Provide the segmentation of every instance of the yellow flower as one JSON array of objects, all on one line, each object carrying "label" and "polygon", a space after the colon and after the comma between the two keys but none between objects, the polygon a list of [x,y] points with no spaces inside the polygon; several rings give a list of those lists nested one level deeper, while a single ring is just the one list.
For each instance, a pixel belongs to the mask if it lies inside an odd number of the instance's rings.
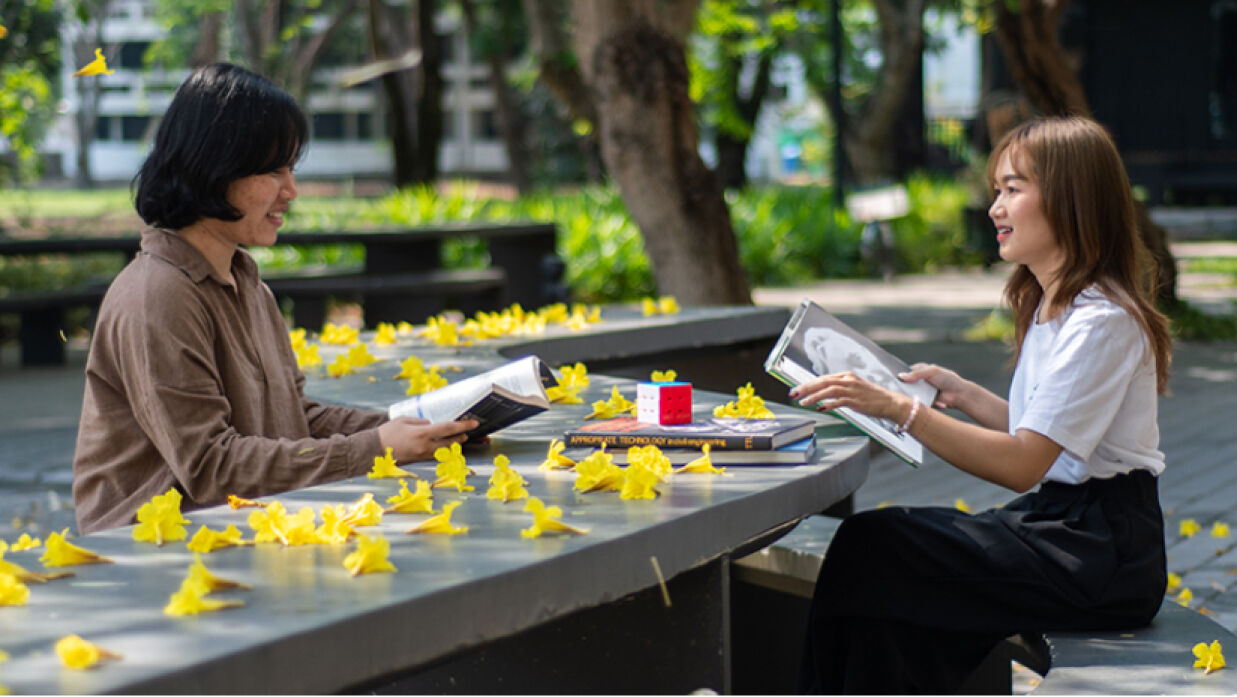
[{"label": "yellow flower", "polygon": [[333,362],[326,367],[327,374],[331,377],[335,378],[354,373],[353,365],[348,361],[348,356],[344,354],[338,354]]},{"label": "yellow flower", "polygon": [[178,590],[169,596],[169,600],[163,609],[164,613],[170,616],[184,616],[244,606],[243,601],[210,599],[204,597],[212,590],[237,589],[248,589],[249,586],[217,577],[210,573],[201,562],[200,558],[195,553],[195,560]]},{"label": "yellow flower", "polygon": [[289,331],[289,336],[290,344],[294,351],[297,351],[307,344],[307,333],[305,329],[301,328],[297,328]]},{"label": "yellow flower", "polygon": [[623,397],[619,391],[618,386],[614,385],[609,399],[605,401],[598,401],[593,403],[593,412],[583,418],[592,419],[596,418],[607,419],[626,414],[635,415],[636,404]]},{"label": "yellow flower", "polygon": [[1184,587],[1177,596],[1175,600],[1178,604],[1184,607],[1188,607],[1190,602],[1193,598],[1192,592],[1188,587]]},{"label": "yellow flower", "polygon": [[646,297],[641,300],[642,313],[646,316],[657,314],[659,311],[658,303],[651,297]]},{"label": "yellow flower", "polygon": [[576,464],[575,471],[577,475],[574,485],[575,489],[584,493],[611,490],[618,490],[622,488],[624,479],[624,471],[613,463],[613,457],[602,448],[594,452]]},{"label": "yellow flower", "polygon": [[310,367],[322,365],[322,361],[318,344],[307,344],[294,349],[298,368],[303,369]]},{"label": "yellow flower", "polygon": [[18,540],[11,547],[12,551],[22,551],[35,548],[40,546],[41,542],[38,538],[32,538],[28,533],[22,533]]},{"label": "yellow flower", "polygon": [[343,520],[350,526],[357,527],[377,525],[381,520],[383,514],[382,507],[375,501],[372,493],[366,493],[351,506]]},{"label": "yellow flower", "polygon": [[439,514],[427,519],[421,523],[406,531],[409,534],[445,534],[454,535],[467,533],[468,526],[453,526],[450,520],[453,510],[462,504],[459,500],[445,503]]},{"label": "yellow flower", "polygon": [[55,650],[65,667],[78,670],[84,670],[92,667],[99,661],[105,659],[121,659],[121,655],[101,648],[77,635],[68,635],[57,641],[55,645]]},{"label": "yellow flower", "polygon": [[388,559],[389,551],[389,542],[383,537],[379,536],[371,537],[359,534],[357,550],[347,555],[343,561],[343,565],[349,572],[353,576],[378,572],[394,572],[398,570]]},{"label": "yellow flower", "polygon": [[29,597],[29,588],[24,584],[15,576],[11,574],[0,572],[0,606],[16,606],[25,605]]},{"label": "yellow flower", "polygon": [[113,74],[114,70],[108,68],[101,49],[97,48],[94,51],[95,59],[71,75],[73,77],[90,76],[94,75]]},{"label": "yellow flower", "polygon": [[702,446],[702,456],[691,461],[674,471],[675,474],[686,474],[690,473],[701,474],[720,474],[724,473],[725,467],[717,468],[713,466],[710,456],[710,452],[711,446],[707,443]]},{"label": "yellow flower", "polygon": [[1171,592],[1177,589],[1181,584],[1182,580],[1181,576],[1173,572],[1168,572],[1167,577],[1167,582],[1166,591]]},{"label": "yellow flower", "polygon": [[558,380],[559,385],[566,385],[572,387],[587,387],[590,383],[587,367],[583,362],[577,362],[572,366],[564,365],[559,368],[561,375]]},{"label": "yellow flower", "polygon": [[401,489],[399,493],[388,498],[386,503],[391,504],[384,512],[407,513],[432,513],[432,496],[430,484],[422,480],[417,482],[417,489],[415,493],[409,490],[405,481],[400,479]]},{"label": "yellow flower", "polygon": [[138,523],[133,529],[132,536],[135,541],[154,543],[161,546],[165,541],[184,540],[187,536],[186,526],[191,522],[184,518],[180,509],[182,495],[173,487],[161,495],[157,495],[138,509],[136,516]]},{"label": "yellow flower", "polygon": [[67,527],[60,533],[51,533],[46,540],[46,551],[39,559],[47,567],[55,567],[84,564],[103,563],[112,563],[112,560],[70,543],[65,540],[68,531]]},{"label": "yellow flower", "polygon": [[670,474],[673,468],[671,462],[657,446],[652,444],[644,446],[635,446],[629,447],[627,455],[629,464],[636,464],[655,473],[660,478]]},{"label": "yellow flower", "polygon": [[411,395],[423,394],[447,385],[448,383],[447,379],[439,374],[439,366],[435,365],[427,371],[423,371],[409,378],[409,386],[406,391],[406,394]]},{"label": "yellow flower", "polygon": [[228,504],[231,509],[236,510],[242,508],[264,508],[268,505],[256,500],[243,498],[233,495],[228,495]]},{"label": "yellow flower", "polygon": [[576,466],[576,462],[561,454],[566,447],[562,439],[551,439],[547,452],[546,457],[538,468],[545,470],[570,469]]},{"label": "yellow flower", "polygon": [[396,331],[398,335],[403,336],[409,335],[413,333],[414,329],[413,325],[406,321],[401,321],[396,326]]},{"label": "yellow flower", "polygon": [[624,476],[620,491],[620,498],[625,500],[636,499],[653,499],[660,493],[653,487],[662,480],[656,472],[641,462],[631,462],[623,472]]},{"label": "yellow flower", "polygon": [[487,498],[500,500],[504,502],[526,498],[530,495],[525,487],[528,483],[520,474],[511,468],[509,459],[506,455],[500,454],[494,458],[495,471],[489,480],[490,487],[487,491]]},{"label": "yellow flower", "polygon": [[674,382],[677,377],[676,371],[672,370],[661,371],[653,370],[651,375],[650,382]]},{"label": "yellow flower", "polygon": [[467,466],[459,443],[452,443],[450,447],[441,447],[435,450],[434,457],[439,463],[436,467],[437,480],[433,483],[431,487],[454,487],[461,492],[472,491],[476,488],[466,484],[466,476],[472,472]]},{"label": "yellow flower", "polygon": [[1229,526],[1226,522],[1215,521],[1210,533],[1213,538],[1225,538],[1229,536],[1230,532]]},{"label": "yellow flower", "polygon": [[1210,645],[1203,642],[1196,644],[1193,648],[1193,653],[1197,659],[1192,666],[1195,668],[1204,668],[1206,674],[1222,668],[1226,665],[1222,652],[1222,646],[1218,640],[1213,640]]},{"label": "yellow flower", "polygon": [[971,507],[966,503],[964,499],[960,498],[956,498],[954,502],[954,507],[958,510],[965,513],[971,513]]},{"label": "yellow flower", "polygon": [[560,383],[560,384],[546,388],[547,400],[552,403],[571,404],[582,404],[583,400],[578,396],[577,391],[579,388],[568,387]]},{"label": "yellow flower", "polygon": [[207,591],[242,589],[247,590],[252,589],[249,585],[219,577],[210,572],[201,560],[199,553],[195,552],[194,561],[188,568],[186,580],[202,587]]},{"label": "yellow flower", "polygon": [[384,323],[380,322],[377,326],[373,344],[381,346],[392,345],[397,342],[397,335],[395,326],[389,323]]},{"label": "yellow flower", "polygon": [[425,372],[423,361],[415,355],[410,355],[400,362],[400,372],[395,377],[395,379],[408,379]]},{"label": "yellow flower", "polygon": [[753,387],[750,382],[744,386],[737,389],[738,400],[714,408],[714,417],[753,418],[773,418],[773,414],[764,404],[763,399],[756,395]]},{"label": "yellow flower", "polygon": [[367,346],[363,343],[359,343],[350,347],[347,353],[347,362],[355,368],[365,367],[374,363],[379,360],[370,353]]},{"label": "yellow flower", "polygon": [[323,522],[314,532],[315,542],[323,544],[343,544],[356,533],[347,520],[346,512],[343,505],[326,505],[321,508],[320,513]]},{"label": "yellow flower", "polygon": [[329,322],[324,325],[321,337],[322,343],[334,345],[351,345],[359,342],[359,331],[355,328],[349,327],[345,325],[335,325]]},{"label": "yellow flower", "polygon": [[17,564],[7,561],[3,557],[9,546],[4,541],[0,539],[0,574],[10,575],[25,583],[42,583],[62,577],[72,576],[73,572],[66,572],[51,574],[44,574],[29,571]]},{"label": "yellow flower", "polygon": [[1179,529],[1179,534],[1184,537],[1191,537],[1201,530],[1201,526],[1192,518],[1180,520]]},{"label": "yellow flower", "polygon": [[675,297],[673,296],[662,296],[657,300],[658,310],[664,314],[674,314],[679,312],[680,308]]},{"label": "yellow flower", "polygon": [[243,540],[240,530],[230,523],[223,531],[213,531],[203,524],[186,545],[189,550],[202,553],[208,553],[217,549],[233,546],[241,546],[253,543]]},{"label": "yellow flower", "polygon": [[528,528],[521,530],[521,536],[527,538],[535,538],[540,536],[544,533],[557,532],[579,535],[586,534],[588,530],[568,525],[558,520],[563,514],[559,506],[546,507],[544,503],[537,497],[532,497],[526,502],[523,511],[533,513],[533,524]]},{"label": "yellow flower", "polygon": [[2,25],[0,25],[0,39],[2,39],[6,37],[8,32],[7,28]]},{"label": "yellow flower", "polygon": [[407,477],[415,479],[419,476],[396,466],[396,462],[393,456],[393,448],[387,447],[383,456],[375,456],[373,460],[373,468],[367,475],[368,478],[396,478]]},{"label": "yellow flower", "polygon": [[437,345],[444,346],[454,346],[460,343],[458,326],[453,322],[441,316],[428,318],[427,327],[421,331],[421,335],[428,338]]},{"label": "yellow flower", "polygon": [[264,510],[251,512],[247,522],[255,532],[254,541],[258,543],[279,541],[286,545],[297,545],[310,544],[317,541],[314,524],[315,515],[312,509],[304,507],[294,516],[288,514],[282,503],[275,501],[267,505]]}]

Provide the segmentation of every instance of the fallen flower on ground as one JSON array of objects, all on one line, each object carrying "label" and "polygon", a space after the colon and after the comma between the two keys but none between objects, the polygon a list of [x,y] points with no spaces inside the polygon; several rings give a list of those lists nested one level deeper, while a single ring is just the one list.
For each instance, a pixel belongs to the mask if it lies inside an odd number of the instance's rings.
[{"label": "fallen flower on ground", "polygon": [[486,498],[499,500],[505,502],[526,498],[530,495],[525,487],[528,483],[521,475],[510,467],[510,460],[506,455],[500,454],[494,458],[495,471],[489,480],[489,487]]},{"label": "fallen flower on ground", "polygon": [[1187,587],[1183,587],[1174,600],[1183,607],[1188,607],[1190,602],[1193,598],[1192,591]]},{"label": "fallen flower on ground", "polygon": [[215,550],[227,547],[248,545],[254,543],[242,539],[242,533],[235,525],[230,524],[222,531],[216,531],[202,525],[187,544],[187,548],[192,551],[202,553],[208,553]]},{"label": "fallen flower on ground", "polygon": [[371,526],[376,525],[382,520],[383,508],[375,501],[372,493],[366,493],[351,506],[341,522],[354,527]]},{"label": "fallen flower on ground", "polygon": [[95,59],[72,74],[71,77],[78,77],[98,75],[109,75],[114,73],[114,69],[109,69],[107,65],[106,60],[100,48],[94,49]]},{"label": "fallen flower on ground", "polygon": [[659,479],[671,473],[673,467],[668,457],[655,445],[650,444],[645,446],[632,446],[627,449],[627,460],[630,465],[635,464],[651,471],[657,475]]},{"label": "fallen flower on ground", "polygon": [[1209,645],[1204,642],[1200,642],[1193,647],[1193,653],[1197,659],[1193,665],[1196,668],[1203,668],[1205,675],[1222,668],[1226,665],[1222,652],[1222,646],[1218,640],[1213,640]]},{"label": "fallen flower on ground", "polygon": [[548,448],[546,457],[538,467],[544,470],[571,469],[577,466],[575,462],[562,454],[565,448],[564,440],[555,438],[551,440]]},{"label": "fallen flower on ground", "polygon": [[373,341],[375,345],[383,346],[395,344],[397,341],[396,330],[395,326],[389,323],[380,322],[377,326],[375,335]]},{"label": "fallen flower on ground", "polygon": [[764,404],[764,400],[755,394],[755,390],[749,382],[744,386],[737,389],[737,400],[715,407],[714,412],[714,417],[726,417],[756,419],[773,418],[774,414]]},{"label": "fallen flower on ground", "polygon": [[1180,521],[1179,528],[1179,534],[1184,537],[1191,537],[1201,530],[1201,526],[1192,518],[1188,518]]},{"label": "fallen flower on ground", "polygon": [[725,467],[718,468],[713,466],[710,456],[710,452],[711,446],[707,443],[702,446],[702,455],[686,464],[673,472],[676,474],[724,474]]},{"label": "fallen flower on ground", "polygon": [[187,616],[231,608],[244,607],[243,601],[237,600],[224,600],[206,597],[207,591],[197,582],[187,577],[182,583],[178,590],[171,594],[168,602],[163,609],[164,614],[171,616]]},{"label": "fallen flower on ground", "polygon": [[367,475],[368,478],[410,478],[417,479],[418,475],[400,468],[396,465],[396,461],[393,456],[393,448],[387,447],[383,456],[374,456],[372,469]]},{"label": "fallen flower on ground", "polygon": [[364,367],[376,363],[378,359],[371,354],[365,344],[360,343],[350,347],[346,355],[348,363],[355,368]]},{"label": "fallen flower on ground", "polygon": [[589,386],[590,380],[586,365],[582,362],[577,362],[573,365],[564,365],[559,368],[561,376],[558,380],[558,384],[574,388],[581,388]]},{"label": "fallen flower on ground", "polygon": [[322,343],[336,345],[350,345],[359,342],[359,331],[355,328],[344,325],[336,325],[328,322],[324,325],[320,339]]},{"label": "fallen flower on ground", "polygon": [[459,443],[453,443],[448,447],[441,447],[435,450],[434,457],[439,463],[436,467],[437,480],[432,483],[432,487],[454,487],[460,492],[472,491],[476,488],[466,483],[466,477],[473,472],[467,467],[466,461]]},{"label": "fallen flower on ground", "polygon": [[526,502],[523,511],[533,513],[533,524],[528,528],[521,530],[521,536],[527,538],[535,538],[540,536],[544,533],[562,533],[578,535],[586,534],[588,530],[568,525],[558,520],[564,514],[559,506],[546,506],[538,497],[532,497]]},{"label": "fallen flower on ground", "polygon": [[353,527],[347,522],[345,507],[341,504],[335,505],[325,505],[319,510],[323,522],[315,531],[316,542],[323,544],[342,544],[355,534]]},{"label": "fallen flower on ground", "polygon": [[653,499],[660,493],[654,488],[661,480],[660,476],[646,465],[641,463],[631,462],[624,471],[623,480],[620,491],[620,498],[626,500]]},{"label": "fallen flower on ground", "polygon": [[956,498],[954,502],[954,507],[958,510],[965,513],[970,513],[972,509],[962,498]]},{"label": "fallen flower on ground", "polygon": [[371,537],[364,535],[357,536],[358,545],[357,550],[347,555],[343,561],[343,565],[349,572],[353,576],[378,572],[394,572],[398,570],[388,559],[389,551],[389,542],[383,537],[379,536]]},{"label": "fallen flower on ground", "polygon": [[333,362],[326,367],[328,377],[337,378],[354,373],[353,365],[349,362],[347,355],[343,354],[338,354]]},{"label": "fallen flower on ground", "polygon": [[1228,523],[1217,521],[1213,523],[1213,524],[1210,534],[1213,538],[1227,538],[1230,534],[1230,529]]},{"label": "fallen flower on ground", "polygon": [[666,382],[674,382],[677,377],[677,372],[671,369],[671,370],[662,371],[656,370],[652,371],[650,381],[655,383]]},{"label": "fallen flower on ground", "polygon": [[33,538],[27,533],[22,533],[16,542],[14,542],[10,549],[15,552],[28,550],[39,547],[41,545],[41,541],[37,538]]},{"label": "fallen flower on ground", "polygon": [[25,605],[28,600],[30,591],[28,587],[12,574],[0,572],[0,606],[16,606]]},{"label": "fallen flower on ground", "polygon": [[1170,571],[1167,574],[1167,582],[1166,591],[1171,592],[1177,589],[1181,585],[1182,579],[1180,575]]},{"label": "fallen flower on ground", "polygon": [[386,502],[390,505],[383,511],[389,513],[432,513],[432,491],[428,482],[421,480],[416,482],[417,489],[415,493],[410,491],[405,481],[400,479],[401,489],[399,493],[388,498]]},{"label": "fallen flower on ground", "polygon": [[619,391],[618,385],[613,385],[609,400],[592,402],[593,412],[583,418],[592,419],[596,418],[605,419],[613,418],[625,414],[635,415],[636,404],[626,399]]},{"label": "fallen flower on ground", "polygon": [[65,538],[68,532],[66,527],[61,533],[51,533],[46,540],[46,551],[39,559],[45,566],[54,567],[100,563],[112,563],[111,559],[68,542]]},{"label": "fallen flower on ground", "polygon": [[11,575],[21,582],[30,583],[45,583],[51,580],[74,575],[71,571],[52,574],[45,574],[32,572],[14,563],[4,560],[4,556],[9,546],[4,541],[0,539],[0,574]]},{"label": "fallen flower on ground", "polygon": [[243,498],[233,495],[228,495],[228,506],[234,510],[236,510],[243,508],[265,508],[267,504],[256,500]]},{"label": "fallen flower on ground", "polygon": [[575,471],[577,476],[574,485],[575,489],[584,493],[622,489],[624,477],[623,470],[613,463],[613,456],[602,448],[594,452],[576,464]]},{"label": "fallen flower on ground", "polygon": [[453,526],[450,519],[453,511],[462,504],[459,500],[444,504],[441,512],[406,531],[409,534],[445,534],[454,535],[467,533],[468,526]]},{"label": "fallen flower on ground", "polygon": [[302,346],[294,348],[295,355],[298,368],[303,370],[310,367],[322,365],[322,359],[318,344],[306,344]]},{"label": "fallen flower on ground", "polygon": [[136,516],[138,523],[133,529],[132,536],[135,541],[153,543],[160,546],[166,541],[184,540],[187,536],[186,526],[191,522],[184,518],[180,509],[182,495],[173,487],[163,494],[154,496],[150,501],[143,504],[138,510]]},{"label": "fallen flower on ground", "polygon": [[64,666],[72,669],[81,670],[88,669],[95,665],[98,661],[107,659],[116,660],[123,658],[120,654],[105,650],[75,634],[70,634],[57,641],[55,645],[55,650]]},{"label": "fallen flower on ground", "polygon": [[237,589],[248,590],[252,587],[246,584],[219,577],[210,572],[202,561],[200,554],[195,552],[194,561],[188,568],[187,579],[204,587],[207,592],[221,590],[228,590]]}]

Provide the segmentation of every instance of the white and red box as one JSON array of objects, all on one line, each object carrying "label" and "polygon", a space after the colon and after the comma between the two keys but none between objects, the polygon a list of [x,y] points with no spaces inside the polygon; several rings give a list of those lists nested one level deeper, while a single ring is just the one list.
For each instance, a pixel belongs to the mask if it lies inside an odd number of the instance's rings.
[{"label": "white and red box", "polygon": [[636,414],[638,422],[662,425],[690,423],[692,419],[692,384],[687,382],[642,382],[637,384]]}]

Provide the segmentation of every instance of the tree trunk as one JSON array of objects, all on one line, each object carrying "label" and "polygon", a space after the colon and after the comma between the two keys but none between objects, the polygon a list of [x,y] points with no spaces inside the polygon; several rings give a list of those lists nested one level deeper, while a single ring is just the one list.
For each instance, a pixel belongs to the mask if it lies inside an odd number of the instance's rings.
[{"label": "tree trunk", "polygon": [[591,86],[599,127],[602,156],[641,232],[660,293],[673,295],[684,305],[751,303],[750,288],[738,254],[737,244],[721,188],[698,154],[698,136],[693,106],[688,94],[688,72],[682,39],[690,29],[697,3],[668,0],[574,0],[576,50],[586,83]]},{"label": "tree trunk", "polygon": [[[74,129],[77,141],[75,185],[79,188],[93,189],[95,185],[90,152],[95,136],[101,90],[100,83],[102,76],[86,76],[73,79],[79,105],[74,116]],[[84,25],[78,24],[80,31],[75,33],[70,45],[76,66],[83,66],[95,59],[94,49],[103,45],[102,25],[110,10],[110,0],[101,0],[84,4],[89,20]]]},{"label": "tree trunk", "polygon": [[762,103],[771,85],[772,55],[764,51],[760,56],[755,77],[749,95],[740,94],[739,79],[743,64],[737,59],[732,62],[730,73],[730,84],[731,98],[735,103],[737,113],[749,129],[747,136],[719,132],[716,139],[718,154],[717,176],[723,189],[738,189],[747,185],[746,157],[751,138],[750,133],[754,128]]},{"label": "tree trunk", "polygon": [[[396,187],[406,186],[417,182],[414,164],[419,158],[415,124],[416,120],[416,101],[413,74],[409,69],[384,73],[381,78],[381,85],[385,99],[392,142],[393,172],[393,182]],[[405,51],[408,45],[403,18],[383,0],[368,0],[368,28],[374,60],[381,60],[395,57]]]},{"label": "tree trunk", "polygon": [[416,136],[420,155],[413,163],[414,178],[419,183],[432,183],[437,179],[439,170],[439,148],[442,141],[444,119],[442,105],[444,82],[442,75],[442,55],[441,42],[434,25],[434,17],[437,4],[434,0],[417,0],[417,28],[422,55],[419,71],[421,78],[421,89],[417,101]]},{"label": "tree trunk", "polygon": [[202,15],[201,20],[201,32],[189,59],[189,68],[195,69],[217,61],[221,51],[221,38],[223,15],[222,11],[215,11]]},{"label": "tree trunk", "polygon": [[[507,78],[505,47],[491,47],[486,59],[495,95],[495,109],[497,125],[504,144],[508,160],[508,172],[512,183],[521,194],[528,193],[533,186],[528,171],[528,159],[524,143],[525,119],[515,104]],[[469,33],[476,34],[479,28],[479,20],[473,0],[461,0],[460,4]]]},{"label": "tree trunk", "polygon": [[[1070,0],[1018,0],[1018,12],[1013,12],[1004,0],[994,0],[993,5],[997,9],[996,38],[1011,75],[1033,107],[1044,115],[1057,116],[1071,115],[1092,116],[1082,84],[1058,40],[1059,22]],[[1156,303],[1169,312],[1181,306],[1177,291],[1177,267],[1168,243],[1166,231],[1151,220],[1144,206],[1138,204],[1137,217],[1140,235],[1156,264]],[[993,143],[1004,134],[990,133]]]}]

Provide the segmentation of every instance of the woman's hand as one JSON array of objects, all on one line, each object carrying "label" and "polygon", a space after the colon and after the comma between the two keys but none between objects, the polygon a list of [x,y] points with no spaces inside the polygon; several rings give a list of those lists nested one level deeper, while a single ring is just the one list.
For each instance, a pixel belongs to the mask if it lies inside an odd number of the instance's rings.
[{"label": "woman's hand", "polygon": [[953,371],[934,364],[916,363],[906,372],[898,374],[898,378],[905,382],[915,382],[922,379],[938,389],[938,393],[934,406],[938,408],[958,408],[971,384]]},{"label": "woman's hand", "polygon": [[382,448],[392,448],[392,455],[397,462],[410,462],[430,459],[437,448],[450,446],[451,443],[463,443],[466,439],[465,433],[479,425],[476,420],[455,421],[437,424],[432,424],[425,420],[406,417],[400,417],[384,424],[378,428]]},{"label": "woman's hand", "polygon": [[810,407],[816,405],[819,410],[830,410],[840,407],[848,407],[872,417],[888,419],[901,424],[906,418],[911,408],[912,398],[873,384],[848,371],[816,377],[790,390],[790,397],[798,400],[801,405]]}]

